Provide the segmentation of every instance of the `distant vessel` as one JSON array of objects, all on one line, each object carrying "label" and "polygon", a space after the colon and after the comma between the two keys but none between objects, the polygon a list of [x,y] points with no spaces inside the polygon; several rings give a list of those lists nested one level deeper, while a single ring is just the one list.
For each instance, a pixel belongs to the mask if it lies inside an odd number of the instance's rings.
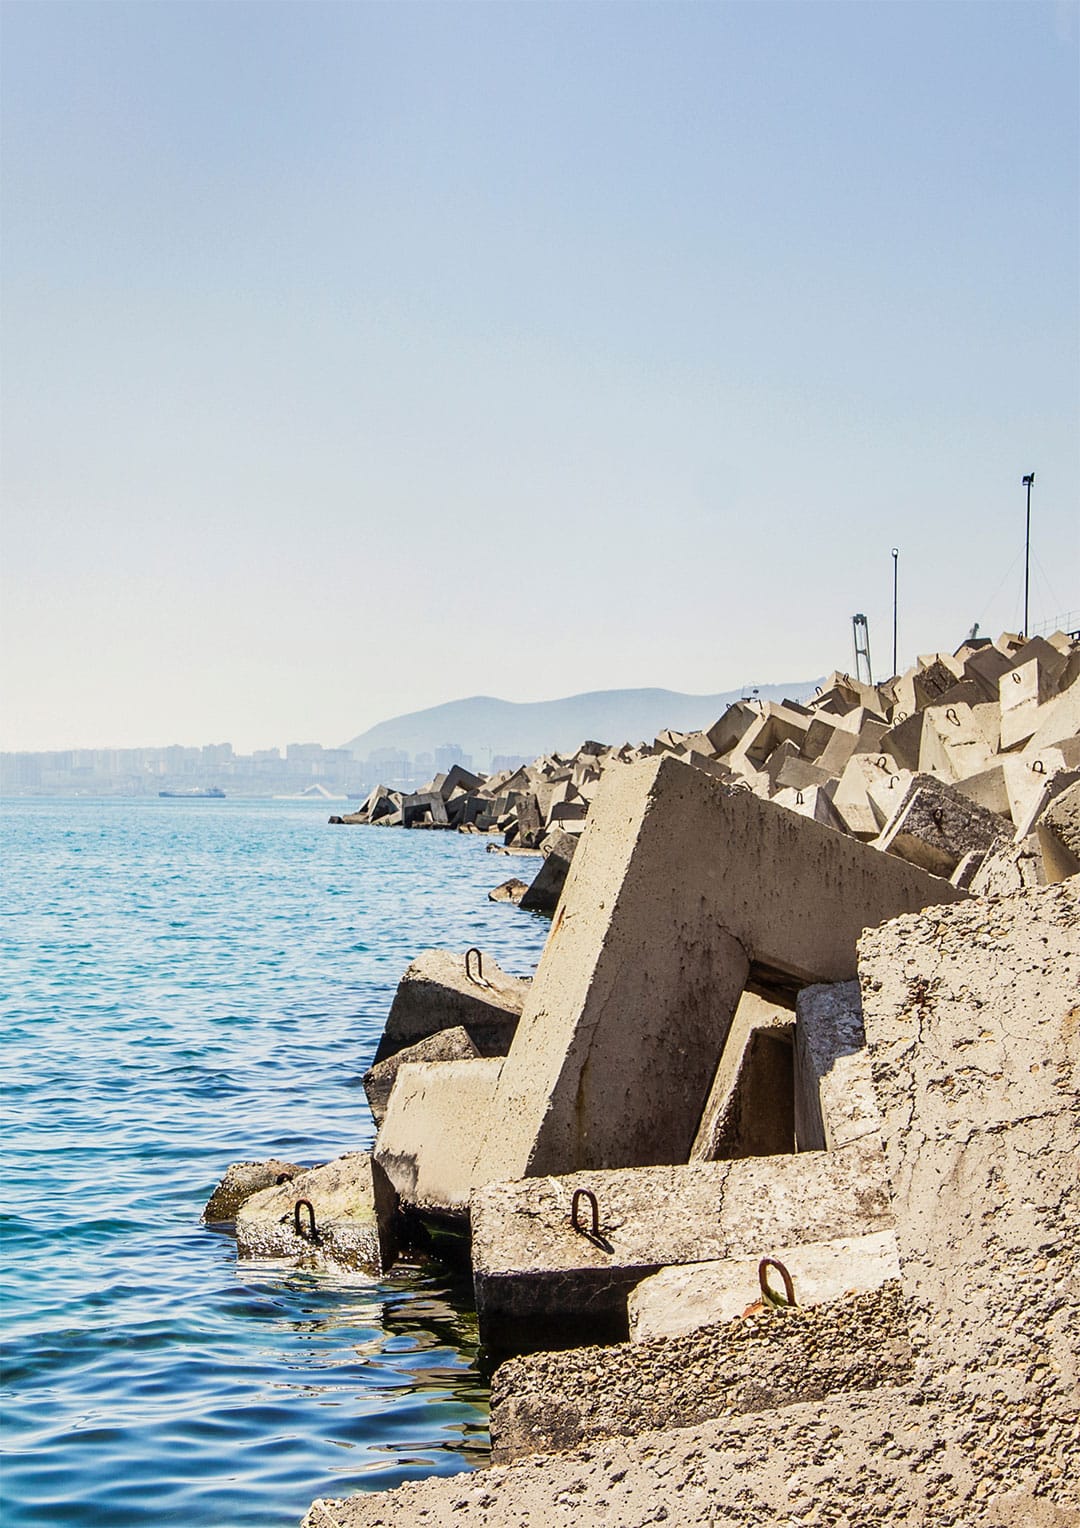
[{"label": "distant vessel", "polygon": [[225,799],[225,790],[217,787],[175,790],[159,790],[159,797],[179,799]]}]

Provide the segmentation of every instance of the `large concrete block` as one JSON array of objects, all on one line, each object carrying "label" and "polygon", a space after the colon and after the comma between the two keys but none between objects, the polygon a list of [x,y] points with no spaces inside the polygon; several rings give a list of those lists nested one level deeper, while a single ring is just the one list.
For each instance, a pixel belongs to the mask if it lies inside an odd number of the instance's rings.
[{"label": "large concrete block", "polygon": [[[474,1193],[471,1204],[474,1282],[484,1332],[499,1332],[506,1322],[586,1316],[624,1320],[627,1294],[645,1277],[669,1265],[718,1259],[771,1256],[776,1247],[859,1235],[889,1229],[892,1219],[880,1145],[860,1140],[844,1151],[576,1174],[493,1184]],[[571,1224],[574,1192],[588,1189],[598,1201],[600,1236],[596,1241]],[[587,1232],[591,1224],[589,1208],[579,1202],[579,1220]]]},{"label": "large concrete block", "polygon": [[367,1153],[351,1152],[321,1166],[298,1173],[287,1182],[254,1193],[241,1204],[236,1217],[237,1252],[240,1257],[289,1259],[304,1265],[334,1264],[378,1274],[390,1266],[396,1254],[396,1196],[381,1170]]},{"label": "large concrete block", "polygon": [[840,1151],[861,1140],[879,1141],[881,1123],[872,1084],[869,1055],[866,1048],[858,980],[845,983],[811,985],[798,994],[795,1057],[795,1134],[799,1151]]},{"label": "large concrete block", "polygon": [[[528,1455],[556,1453],[615,1437],[631,1437],[656,1429],[686,1428],[713,1417],[736,1416],[901,1380],[911,1374],[912,1358],[899,1291],[895,1285],[879,1294],[838,1300],[822,1309],[801,1308],[781,1313],[754,1311],[741,1320],[659,1339],[515,1358],[500,1366],[493,1377],[491,1415],[492,1457],[495,1465]],[[625,1517],[611,1519],[612,1528],[621,1528]],[[892,1333],[882,1341],[883,1327]]]},{"label": "large concrete block", "polygon": [[559,828],[548,834],[541,846],[544,859],[533,881],[519,903],[525,911],[540,911],[553,914],[558,903],[579,840]]},{"label": "large concrete block", "polygon": [[528,982],[504,972],[491,956],[470,957],[467,972],[465,955],[434,949],[424,951],[408,966],[400,982],[374,1058],[377,1063],[443,1029],[463,1026],[482,1055],[506,1054],[515,1031],[528,988]]},{"label": "large concrete block", "polygon": [[362,1081],[372,1116],[377,1127],[382,1124],[396,1077],[401,1066],[408,1063],[442,1062],[477,1058],[480,1053],[466,1030],[458,1025],[435,1033],[414,1045],[397,1052],[371,1067],[364,1075]]},{"label": "large concrete block", "polygon": [[749,1156],[778,1155],[795,1150],[793,1055],[794,1012],[749,992],[743,992],[690,1153],[690,1160],[716,1161]]},{"label": "large concrete block", "polygon": [[498,1057],[452,1061],[403,1064],[398,1071],[373,1151],[374,1160],[386,1175],[406,1208],[428,1213],[464,1218],[468,1211],[478,1149],[492,1106],[502,1062]]},{"label": "large concrete block", "polygon": [[[674,1337],[722,1322],[735,1321],[760,1299],[759,1259],[752,1257],[713,1261],[668,1268],[643,1280],[630,1294],[627,1308],[632,1342]],[[772,1255],[784,1265],[792,1279],[797,1305],[801,1309],[856,1293],[868,1293],[901,1276],[894,1230],[779,1248]]]},{"label": "large concrete block", "polygon": [[1039,820],[1037,831],[1047,883],[1053,883],[1080,872],[1080,782],[1072,784],[1051,803]]},{"label": "large concrete block", "polygon": [[902,909],[955,900],[963,894],[944,881],[711,778],[668,757],[624,767],[605,777],[573,864],[497,1090],[491,1125],[478,1162],[478,1183],[600,1166],[686,1162],[749,966],[756,984],[794,989],[810,981],[853,977],[858,933]]},{"label": "large concrete block", "polygon": [[876,841],[876,847],[940,876],[950,876],[964,855],[972,851],[986,852],[1003,838],[1010,836],[1011,823],[979,806],[964,795],[934,776],[919,774],[914,776],[898,803],[894,814]]}]

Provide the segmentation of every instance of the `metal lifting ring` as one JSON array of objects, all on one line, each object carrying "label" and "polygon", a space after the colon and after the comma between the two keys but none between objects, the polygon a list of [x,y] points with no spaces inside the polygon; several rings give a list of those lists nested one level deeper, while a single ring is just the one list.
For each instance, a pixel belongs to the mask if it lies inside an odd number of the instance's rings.
[{"label": "metal lifting ring", "polygon": [[[476,984],[485,984],[482,966],[482,953],[479,948],[473,947],[465,952],[464,962],[466,978]],[[476,975],[473,975],[470,969],[470,960],[472,956],[476,956]]]},{"label": "metal lifting ring", "polygon": [[1033,772],[1040,774],[1045,774],[1045,766],[1043,761],[1037,758],[1032,763],[1031,768]]},{"label": "metal lifting ring", "polygon": [[[302,1198],[295,1201],[293,1218],[295,1234],[299,1237],[314,1243],[320,1240],[316,1224],[314,1207],[310,1200]],[[309,1217],[309,1228],[306,1234],[301,1226],[301,1210],[306,1207]]]},{"label": "metal lifting ring", "polygon": [[1017,670],[1013,670],[1011,675],[1013,682],[1018,684],[1022,682],[1022,675]]},{"label": "metal lifting ring", "polygon": [[887,772],[888,768],[888,760],[886,755],[882,754],[876,758],[876,767]]},{"label": "metal lifting ring", "polygon": [[961,722],[954,707],[948,707],[945,713],[946,720],[950,721],[955,725],[960,726]]},{"label": "metal lifting ring", "polygon": [[[600,1234],[599,1212],[597,1197],[591,1190],[583,1188],[577,1188],[572,1195],[570,1218],[573,1229],[581,1234],[597,1238]],[[587,1231],[579,1224],[578,1215],[578,1207],[583,1198],[588,1202],[591,1208],[591,1228]]]},{"label": "metal lifting ring", "polygon": [[[793,1282],[790,1273],[780,1261],[771,1257],[765,1257],[760,1261],[758,1270],[759,1284],[764,1301],[775,1306],[795,1306],[796,1302]],[[768,1270],[771,1266],[779,1272],[784,1284],[785,1297],[782,1299],[770,1286],[768,1280]]]}]

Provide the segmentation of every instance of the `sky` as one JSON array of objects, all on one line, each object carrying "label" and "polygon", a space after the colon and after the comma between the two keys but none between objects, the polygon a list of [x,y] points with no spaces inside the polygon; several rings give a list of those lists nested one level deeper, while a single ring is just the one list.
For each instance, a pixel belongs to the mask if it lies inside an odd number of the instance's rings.
[{"label": "sky", "polygon": [[488,3],[6,0],[3,22],[1,748],[30,750],[230,741],[241,751],[305,740],[333,746],[386,717],[476,693],[520,701],[643,685],[701,693],[852,668],[852,614],[867,615],[876,676],[892,672],[892,547],[898,547],[899,662],[1023,623],[1025,473],[1032,471],[1031,628],[1080,608],[1079,11],[1076,4],[968,0]]}]

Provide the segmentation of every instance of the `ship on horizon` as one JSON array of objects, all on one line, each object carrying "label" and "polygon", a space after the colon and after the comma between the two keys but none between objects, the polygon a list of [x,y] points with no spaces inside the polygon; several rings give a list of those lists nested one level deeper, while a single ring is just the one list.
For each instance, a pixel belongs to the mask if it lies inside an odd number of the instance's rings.
[{"label": "ship on horizon", "polygon": [[225,799],[225,791],[219,787],[213,786],[205,788],[175,789],[164,789],[158,792],[160,798],[185,799]]}]

